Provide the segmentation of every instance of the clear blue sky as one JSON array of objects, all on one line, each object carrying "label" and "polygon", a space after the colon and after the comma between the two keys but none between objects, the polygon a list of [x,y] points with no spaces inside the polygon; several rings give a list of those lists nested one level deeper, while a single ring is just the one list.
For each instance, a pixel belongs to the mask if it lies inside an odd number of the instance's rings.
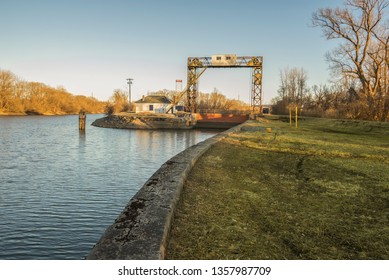
[{"label": "clear blue sky", "polygon": [[[242,56],[264,56],[263,82],[264,102],[268,102],[276,95],[279,84],[279,70],[288,67],[303,67],[308,73],[310,85],[327,83],[330,75],[324,55],[334,47],[335,43],[326,41],[320,29],[309,26],[312,13],[321,7],[334,7],[343,5],[341,0],[316,1],[312,0],[281,0],[273,1],[251,0],[199,0],[195,1],[153,0],[76,0],[57,1],[53,0],[0,0],[0,69],[12,71],[22,79],[44,83],[54,87],[62,86],[74,94],[92,95],[101,100],[108,100],[115,88],[127,90],[126,78],[134,78],[132,89],[134,99],[140,98],[145,93],[162,89],[175,89],[175,79],[182,79],[186,84],[186,62],[188,56],[208,56],[226,53]],[[250,81],[250,69],[208,69],[200,80],[200,91],[209,92],[216,88],[229,97],[249,101]]]}]

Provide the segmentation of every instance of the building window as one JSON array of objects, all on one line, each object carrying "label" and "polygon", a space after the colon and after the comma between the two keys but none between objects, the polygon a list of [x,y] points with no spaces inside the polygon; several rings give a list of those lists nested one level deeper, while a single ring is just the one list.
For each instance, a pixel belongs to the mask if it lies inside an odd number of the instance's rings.
[{"label": "building window", "polygon": [[154,108],[153,105],[149,105],[149,111],[153,111]]},{"label": "building window", "polygon": [[231,60],[231,57],[230,56],[226,56],[226,60]]},{"label": "building window", "polygon": [[221,58],[222,57],[218,56],[217,55],[216,60],[221,60]]}]

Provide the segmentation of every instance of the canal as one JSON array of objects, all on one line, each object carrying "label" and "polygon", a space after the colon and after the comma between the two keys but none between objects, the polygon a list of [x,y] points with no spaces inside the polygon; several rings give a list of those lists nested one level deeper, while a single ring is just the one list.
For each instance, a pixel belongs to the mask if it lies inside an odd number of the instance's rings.
[{"label": "canal", "polygon": [[83,259],[131,198],[143,184],[163,163],[176,154],[193,145],[215,135],[217,131],[204,130],[158,131],[124,130],[93,127],[89,124],[102,115],[88,115],[85,134],[78,131],[78,116],[15,116],[0,117],[0,259]]}]

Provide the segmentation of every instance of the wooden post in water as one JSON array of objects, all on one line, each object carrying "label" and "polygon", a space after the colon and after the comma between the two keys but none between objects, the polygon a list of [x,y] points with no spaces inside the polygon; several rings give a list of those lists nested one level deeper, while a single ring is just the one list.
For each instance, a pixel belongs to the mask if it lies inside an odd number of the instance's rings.
[{"label": "wooden post in water", "polygon": [[85,112],[84,111],[80,111],[79,116],[79,130],[81,131],[85,130],[86,116]]}]

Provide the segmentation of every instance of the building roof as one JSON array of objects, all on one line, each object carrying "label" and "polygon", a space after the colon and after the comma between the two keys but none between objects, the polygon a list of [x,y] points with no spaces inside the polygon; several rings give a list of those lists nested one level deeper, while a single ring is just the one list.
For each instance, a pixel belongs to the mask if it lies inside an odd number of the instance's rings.
[{"label": "building roof", "polygon": [[134,102],[137,103],[158,103],[169,104],[173,102],[170,99],[165,96],[153,95],[148,95],[150,96],[146,96],[141,99],[137,101]]}]

